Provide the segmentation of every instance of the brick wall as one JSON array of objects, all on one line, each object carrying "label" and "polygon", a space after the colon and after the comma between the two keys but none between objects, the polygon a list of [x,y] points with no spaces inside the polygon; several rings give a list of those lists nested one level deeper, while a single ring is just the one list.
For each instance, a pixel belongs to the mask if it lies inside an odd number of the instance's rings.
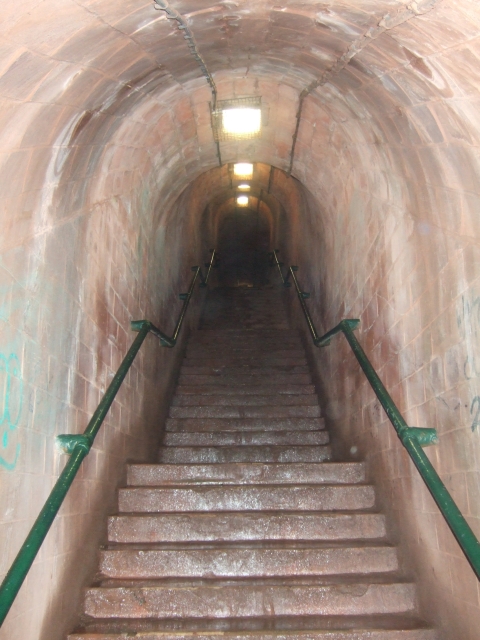
[{"label": "brick wall", "polygon": [[[131,319],[149,318],[168,333],[173,329],[181,304],[177,297],[191,279],[190,266],[208,258],[188,198],[172,204],[179,191],[158,188],[159,172],[141,141],[142,125],[140,116],[124,119],[97,113],[89,117],[74,108],[20,103],[3,126],[2,191],[2,224],[0,265],[0,399],[3,418],[0,451],[2,542],[1,575],[5,573],[67,459],[54,446],[55,434],[82,432],[134,337],[129,325]],[[115,488],[122,479],[126,459],[151,460],[157,445],[182,345],[172,353],[149,336],[134,364],[1,631],[1,638],[61,638],[72,626],[82,588],[94,569],[99,542],[104,537],[106,514],[114,508]],[[165,154],[166,137],[153,138],[152,147]],[[192,307],[192,324],[202,300]]]},{"label": "brick wall", "polygon": [[[480,204],[479,123],[476,115],[479,59],[478,38],[464,45],[462,32],[447,25],[447,7],[421,26],[449,36],[449,44],[432,56],[425,41],[416,40],[417,57],[410,60],[401,45],[402,37],[414,37],[410,26],[359,54],[348,74],[349,86],[333,83],[306,100],[299,136],[294,174],[309,189],[297,214],[292,214],[292,229],[288,252],[290,261],[300,265],[299,278],[306,290],[312,292],[310,306],[322,333],[345,317],[361,318],[358,337],[410,425],[437,427],[441,444],[425,450],[476,534],[480,536],[479,486],[480,436],[478,421],[480,386],[478,309],[480,281],[478,210]],[[368,461],[371,475],[379,482],[384,505],[393,516],[393,535],[402,541],[406,565],[420,582],[424,609],[444,628],[445,638],[477,638],[480,621],[478,582],[359,370],[345,341],[340,335],[325,350],[312,349],[323,389],[326,416],[347,453],[352,446]],[[366,73],[378,48],[388,49],[392,69],[380,75]],[[278,185],[277,194],[283,193],[286,210],[298,197],[288,185]]]},{"label": "brick wall", "polygon": [[[438,427],[441,443],[427,452],[478,534],[479,440],[478,263],[480,11],[473,0],[369,1],[281,6],[250,2],[233,13],[232,4],[182,0],[174,4],[186,15],[217,83],[219,99],[252,95],[262,96],[264,127],[261,139],[222,145],[222,162],[253,161],[288,170],[300,92],[313,82],[317,88],[304,100],[291,181],[275,170],[271,196],[267,170],[258,184],[275,221],[275,244],[284,250],[284,259],[299,264],[301,281],[312,294],[310,304],[319,327],[325,331],[345,316],[361,317],[361,340],[411,425]],[[4,573],[64,462],[53,446],[55,433],[80,432],[132,338],[128,324],[132,317],[148,316],[167,329],[175,323],[178,293],[188,281],[190,265],[204,260],[215,230],[215,212],[229,188],[227,171],[218,167],[209,114],[210,93],[179,31],[145,0],[130,0],[120,8],[113,0],[49,1],[28,6],[5,0],[0,35],[0,413],[4,417],[0,445],[2,539],[5,543],[0,568]],[[151,450],[169,391],[167,381],[179,355],[160,348],[150,336],[151,345],[142,352],[0,635],[1,639],[56,639],[71,625],[81,585],[94,566],[95,551],[126,457],[144,458]],[[478,585],[383,416],[341,337],[333,345],[314,354],[329,421],[343,450],[356,446],[380,484],[412,571],[419,574],[425,610],[444,625],[446,637],[474,638],[479,625]],[[147,399],[153,387],[158,403]]]}]

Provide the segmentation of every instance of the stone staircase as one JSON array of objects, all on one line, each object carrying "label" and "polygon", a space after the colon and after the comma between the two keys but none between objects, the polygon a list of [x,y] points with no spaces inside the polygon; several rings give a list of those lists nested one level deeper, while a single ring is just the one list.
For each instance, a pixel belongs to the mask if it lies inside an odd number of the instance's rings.
[{"label": "stone staircase", "polygon": [[157,464],[129,465],[127,486],[119,491],[119,514],[109,519],[109,544],[101,553],[98,583],[86,591],[84,624],[69,640],[117,640],[134,637],[140,640],[177,640],[194,636],[198,640],[432,640],[437,636],[417,618],[415,585],[403,577],[395,548],[387,541],[384,517],[375,510],[375,488],[365,482],[364,464],[357,462],[332,462],[329,442],[299,336],[288,329],[277,289],[263,289],[212,292],[201,330],[191,335]]}]

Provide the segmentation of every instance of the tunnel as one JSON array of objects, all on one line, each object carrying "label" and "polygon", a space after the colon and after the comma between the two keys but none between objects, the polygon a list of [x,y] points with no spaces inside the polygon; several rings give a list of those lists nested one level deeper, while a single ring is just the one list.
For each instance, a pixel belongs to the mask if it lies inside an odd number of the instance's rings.
[{"label": "tunnel", "polygon": [[[208,263],[211,248],[219,252],[216,287],[262,290],[279,280],[266,255],[276,249],[283,264],[295,266],[317,329],[322,335],[346,317],[361,320],[355,334],[410,426],[437,428],[440,443],[425,450],[473,531],[480,536],[480,231],[480,5],[474,0],[366,0],[350,1],[240,0],[124,0],[48,0],[23,4],[6,0],[1,8],[0,129],[1,252],[0,257],[0,453],[2,536],[1,577],[6,573],[67,459],[55,443],[56,435],[82,433],[135,336],[129,321],[147,319],[168,333],[174,325],[194,266]],[[83,589],[94,580],[99,546],[105,543],[106,518],[113,510],[116,490],[124,481],[127,461],[150,461],[159,442],[188,332],[197,327],[205,294],[195,294],[178,346],[167,350],[151,336],[138,355],[0,631],[1,640],[61,640],[77,625]],[[337,451],[351,460],[364,460],[405,566],[418,584],[419,608],[447,640],[478,640],[480,613],[478,580],[402,446],[342,335],[320,350],[313,345],[293,289],[281,292],[291,324],[303,335],[325,417]],[[214,129],[216,102],[248,99],[262,108],[260,134],[244,139],[224,138]],[[247,206],[239,206],[235,163],[253,164]]]}]

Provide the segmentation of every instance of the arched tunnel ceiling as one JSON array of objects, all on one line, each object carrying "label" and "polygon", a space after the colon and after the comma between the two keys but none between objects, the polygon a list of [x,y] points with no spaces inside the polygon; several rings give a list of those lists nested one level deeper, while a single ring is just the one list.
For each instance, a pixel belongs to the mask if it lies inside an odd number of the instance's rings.
[{"label": "arched tunnel ceiling", "polygon": [[[292,158],[292,147],[301,95],[305,96],[291,173],[308,186],[328,182],[330,171],[360,162],[366,157],[357,148],[369,146],[369,162],[397,163],[403,171],[405,160],[378,149],[386,143],[394,147],[435,143],[449,136],[466,140],[465,121],[478,125],[476,112],[457,101],[472,92],[479,65],[471,40],[480,28],[480,9],[474,0],[420,0],[414,3],[395,0],[277,2],[239,0],[214,3],[208,0],[172,0],[171,6],[185,18],[217,86],[219,99],[260,94],[265,112],[265,125],[260,139],[220,145],[222,162],[245,160],[264,162],[288,171]],[[10,172],[36,172],[38,182],[51,180],[53,147],[55,173],[79,183],[58,205],[79,207],[96,201],[114,191],[112,173],[118,166],[131,175],[136,171],[149,176],[149,189],[158,192],[158,200],[167,205],[198,175],[219,164],[210,119],[211,92],[174,21],[154,9],[152,1],[132,0],[119,4],[109,0],[45,0],[30,7],[11,2],[2,5],[2,69],[0,88],[3,104],[2,137],[11,147],[43,146],[45,150],[15,165],[4,155],[3,168],[9,162]],[[442,101],[456,99],[455,106],[442,107]],[[427,101],[436,105],[432,111],[424,108]]]}]

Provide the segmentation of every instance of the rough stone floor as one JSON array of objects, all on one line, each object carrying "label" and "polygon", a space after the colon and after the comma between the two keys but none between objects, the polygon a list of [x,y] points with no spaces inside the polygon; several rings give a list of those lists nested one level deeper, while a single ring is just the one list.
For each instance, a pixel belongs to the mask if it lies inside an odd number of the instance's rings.
[{"label": "rough stone floor", "polygon": [[181,638],[245,640],[434,640],[435,634],[416,616],[416,587],[400,571],[396,549],[386,538],[384,516],[375,509],[375,488],[366,483],[363,463],[334,461],[299,335],[289,329],[278,289],[262,288],[218,290],[210,294],[201,329],[191,335],[157,464],[129,465],[127,486],[119,491],[119,513],[109,519],[109,546],[101,551],[99,581],[85,592],[84,625],[68,637],[72,640],[120,640],[130,636],[146,640],[177,640]]}]

